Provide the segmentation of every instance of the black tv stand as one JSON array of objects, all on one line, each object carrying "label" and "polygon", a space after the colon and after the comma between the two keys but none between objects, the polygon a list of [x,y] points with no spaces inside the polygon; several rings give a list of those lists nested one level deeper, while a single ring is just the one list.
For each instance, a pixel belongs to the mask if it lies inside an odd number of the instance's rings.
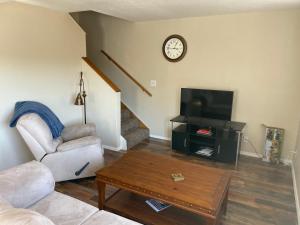
[{"label": "black tv stand", "polygon": [[[186,154],[193,155],[210,159],[218,161],[231,163],[235,162],[236,167],[237,165],[240,149],[242,131],[246,124],[242,122],[227,121],[221,120],[211,119],[199,117],[190,117],[178,116],[170,120],[172,123],[172,149]],[[196,132],[200,129],[210,129],[210,134],[208,135],[199,134]],[[175,127],[173,123],[179,123],[179,125]],[[203,154],[208,152],[208,150],[209,154]]]}]

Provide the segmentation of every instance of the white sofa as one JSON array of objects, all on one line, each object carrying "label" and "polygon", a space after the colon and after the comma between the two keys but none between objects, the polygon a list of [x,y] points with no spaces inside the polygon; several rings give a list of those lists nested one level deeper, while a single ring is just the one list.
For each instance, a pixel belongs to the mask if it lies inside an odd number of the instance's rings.
[{"label": "white sofa", "polygon": [[54,192],[55,181],[50,170],[42,164],[36,161],[33,161],[28,163],[0,172],[0,225],[81,225],[138,225],[139,223],[135,222],[103,210],[100,211],[95,207],[73,198],[55,191]]},{"label": "white sofa", "polygon": [[86,177],[95,176],[96,171],[103,167],[104,163],[103,153],[104,153],[100,138],[96,136],[96,127],[94,124],[76,125],[65,127],[60,138],[53,139],[52,134],[47,124],[42,120],[40,116],[34,113],[22,115],[18,121],[16,126],[18,130],[34,156],[36,160],[41,162],[50,169],[56,181],[62,181]]}]

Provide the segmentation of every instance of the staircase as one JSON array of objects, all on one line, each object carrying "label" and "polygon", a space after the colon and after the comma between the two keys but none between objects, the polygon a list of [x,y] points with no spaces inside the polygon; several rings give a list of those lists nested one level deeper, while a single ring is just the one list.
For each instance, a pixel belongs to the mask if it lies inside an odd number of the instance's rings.
[{"label": "staircase", "polygon": [[[104,122],[109,119],[111,124],[112,124],[119,128],[121,123],[121,134],[123,138],[121,141],[121,146],[117,146],[122,148],[122,150],[129,149],[140,143],[144,140],[149,138],[149,128],[140,120],[137,117],[133,112],[129,110],[125,104],[121,103],[121,121],[120,120],[120,108],[116,104],[116,107],[105,107],[100,109],[107,109],[118,110],[116,111],[111,111],[103,114],[104,116],[100,118]],[[92,80],[98,75],[102,80],[101,84],[111,87],[107,90],[110,91],[108,95],[111,97],[113,96],[112,102],[114,102],[117,104],[120,104],[121,96],[121,91],[119,87],[108,77],[87,57],[83,57],[83,68],[85,68],[86,74],[94,74],[89,78]],[[112,129],[112,132],[108,133],[105,129],[100,132],[106,134],[102,136],[108,136],[112,139],[115,139],[116,141],[120,141],[120,136],[115,134],[119,133]],[[151,97],[153,95],[144,88],[141,89]],[[143,86],[135,80],[133,81],[138,84],[138,88]],[[125,145],[124,140],[127,140]],[[105,88],[100,90],[106,90]],[[112,148],[116,148],[114,145]],[[106,117],[110,114],[111,116]],[[116,115],[115,117],[112,115]],[[93,81],[96,82],[97,80]],[[111,102],[108,103],[111,104]]]},{"label": "staircase", "polygon": [[121,135],[126,139],[127,143],[127,149],[129,149],[140,143],[144,140],[149,138],[149,129],[131,112],[123,103],[121,106]]}]

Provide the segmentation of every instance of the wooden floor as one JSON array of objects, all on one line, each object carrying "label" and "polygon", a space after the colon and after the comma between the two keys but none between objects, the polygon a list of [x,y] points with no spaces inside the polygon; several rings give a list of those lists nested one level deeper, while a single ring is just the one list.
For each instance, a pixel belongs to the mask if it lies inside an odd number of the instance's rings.
[{"label": "wooden floor", "polygon": [[[223,217],[222,225],[296,225],[296,210],[291,171],[290,167],[282,165],[273,166],[263,162],[259,159],[243,156],[240,157],[238,169],[234,171],[234,166],[196,158],[192,156],[188,156],[172,152],[168,142],[151,139],[140,144],[130,151],[149,151],[168,155],[195,163],[233,170],[233,177],[231,182],[227,215]],[[75,181],[62,182],[57,184],[56,190],[77,198],[93,205],[97,207],[97,189],[93,178],[88,178]],[[105,150],[105,161],[106,165],[111,163],[123,155],[122,153]],[[107,187],[106,198],[117,190],[112,187]]]}]

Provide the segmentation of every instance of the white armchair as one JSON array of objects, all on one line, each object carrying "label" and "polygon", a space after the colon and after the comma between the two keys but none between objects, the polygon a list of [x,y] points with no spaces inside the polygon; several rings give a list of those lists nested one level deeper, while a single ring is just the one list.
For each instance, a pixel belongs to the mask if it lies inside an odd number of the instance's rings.
[{"label": "white armchair", "polygon": [[40,117],[40,116],[34,113],[24,115],[19,119],[16,127],[25,141],[37,161],[40,161],[50,169],[56,181],[61,181],[81,178],[86,177],[95,176],[95,172],[104,165],[103,153],[104,153],[100,138],[96,136],[96,128],[94,124],[76,125],[64,128],[61,137],[53,139],[52,134],[48,126]]}]

